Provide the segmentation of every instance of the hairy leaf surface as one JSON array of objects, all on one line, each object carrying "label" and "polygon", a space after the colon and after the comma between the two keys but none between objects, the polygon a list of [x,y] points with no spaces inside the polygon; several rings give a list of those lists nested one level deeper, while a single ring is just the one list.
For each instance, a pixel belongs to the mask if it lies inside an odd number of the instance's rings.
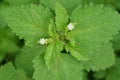
[{"label": "hairy leaf surface", "polygon": [[56,15],[55,20],[56,18],[56,28],[60,31],[64,31],[66,26],[67,26],[67,24],[69,20],[69,15],[67,13],[66,9],[61,5],[57,3],[56,6],[55,11]]},{"label": "hairy leaf surface", "polygon": [[57,57],[54,64],[51,69],[48,69],[44,61],[43,56],[37,56],[34,60],[34,62],[33,60],[35,70],[33,78],[36,80],[44,80],[42,79],[47,80],[82,80],[82,67],[77,60],[70,56],[66,54],[61,54],[58,56]]},{"label": "hairy leaf surface", "polygon": [[65,7],[67,11],[71,13],[80,3],[81,5],[82,0],[41,0],[41,3],[46,6],[54,10],[55,10],[55,7],[56,3],[59,3]]},{"label": "hairy leaf surface", "polygon": [[45,37],[49,36],[48,35],[48,26],[51,16],[51,12],[50,14],[49,10],[44,7],[40,5],[39,6],[35,5],[33,5],[29,6],[15,7],[9,8],[4,10],[3,13],[5,19],[8,24],[13,31],[14,32],[21,38],[25,39],[26,43],[26,45],[31,46],[36,45],[40,38]]},{"label": "hairy leaf surface", "polygon": [[[94,6],[93,4],[91,4],[84,6],[80,6],[74,10],[74,11],[71,17],[71,22],[75,24],[73,31],[72,31],[67,35],[74,35],[74,40],[75,40],[76,44],[76,46],[78,46],[81,51],[78,53],[83,54],[85,53],[89,57],[91,57],[89,62],[88,60],[88,63],[84,62],[86,63],[86,67],[90,68],[88,69],[97,70],[104,69],[113,65],[114,61],[113,49],[112,49],[110,44],[108,42],[112,39],[115,34],[117,34],[120,28],[120,15],[116,12],[113,10],[109,8],[103,7],[102,5],[98,5]],[[107,62],[109,58],[111,61]],[[70,37],[70,41],[73,37]],[[108,59],[106,59],[107,57]],[[105,48],[102,48],[103,47]],[[88,66],[89,65],[91,66]]]}]

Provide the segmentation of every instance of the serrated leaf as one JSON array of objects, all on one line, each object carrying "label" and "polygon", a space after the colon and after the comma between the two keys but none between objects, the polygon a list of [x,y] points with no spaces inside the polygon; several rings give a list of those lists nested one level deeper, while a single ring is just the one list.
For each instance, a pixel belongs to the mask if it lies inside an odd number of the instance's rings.
[{"label": "serrated leaf", "polygon": [[51,69],[48,69],[43,58],[43,56],[39,56],[34,59],[34,62],[33,60],[35,70],[33,78],[36,80],[82,80],[82,67],[77,60],[67,54],[60,54],[60,56],[56,58],[56,60],[54,64]]},{"label": "serrated leaf", "polygon": [[66,46],[67,49],[73,57],[74,57],[79,61],[88,61],[89,59],[85,54],[85,53],[83,54],[79,53],[83,51],[78,48],[80,47],[75,47],[68,45],[70,46]]},{"label": "serrated leaf", "polygon": [[66,10],[65,9],[61,4],[57,3],[56,4],[55,12],[56,16],[55,18],[56,20],[56,26],[57,30],[62,31],[64,31],[66,27],[69,20],[69,15],[68,15]]},{"label": "serrated leaf", "polygon": [[107,43],[105,44],[97,50],[96,51],[92,51],[89,53],[88,54],[90,60],[89,60],[85,62],[86,61],[80,63],[83,64],[85,69],[88,71],[93,70],[94,71],[105,70],[107,68],[112,67],[110,66],[114,65],[115,61],[115,57],[113,47],[112,49],[112,44],[111,43]]},{"label": "serrated leaf", "polygon": [[53,38],[57,38],[58,36],[57,32],[56,34],[55,24],[52,19],[51,22],[48,27],[49,31],[48,30],[49,36],[51,36]]},{"label": "serrated leaf", "polygon": [[41,53],[45,52],[45,47],[44,46],[38,47],[25,47],[25,45],[19,54],[18,52],[18,56],[17,54],[15,61],[15,65],[16,67],[24,70],[27,74],[31,76],[33,71],[33,67],[31,66],[33,66],[32,61],[36,56],[36,55],[40,55]]},{"label": "serrated leaf", "polygon": [[49,10],[44,7],[40,5],[39,6],[35,5],[31,5],[31,6],[13,7],[3,10],[3,15],[5,19],[5,20],[13,31],[14,32],[21,38],[25,39],[27,47],[28,46],[32,46],[37,44],[37,41],[39,41],[39,39],[43,37],[47,37],[48,35],[48,26],[51,16],[51,14]]},{"label": "serrated leaf", "polygon": [[[104,49],[100,47],[103,47],[105,45],[110,45],[105,43],[108,43],[111,39],[112,41],[113,36],[118,33],[118,32],[120,28],[120,15],[116,12],[113,10],[109,8],[104,7],[101,5],[96,5],[91,4],[84,6],[80,6],[73,11],[73,13],[71,17],[71,22],[75,24],[74,29],[69,33],[74,35],[74,38],[76,43],[75,47],[76,46],[80,47],[78,48],[84,51],[82,53],[82,51],[80,52],[81,54],[84,53],[87,55],[91,56],[90,60],[92,61],[92,64],[90,63],[91,66],[85,66],[90,68],[88,69],[97,70],[104,69],[111,66],[114,62],[113,57],[114,59],[113,51],[111,50],[109,51],[112,51],[107,54],[105,54],[104,53]],[[108,63],[109,64],[102,63],[102,61],[100,60],[100,56],[99,58],[98,55],[101,56],[101,59],[102,59],[102,55],[103,53],[106,58],[107,58],[107,56],[111,57],[111,62],[105,62],[107,61],[109,60],[105,59],[103,59],[103,61],[104,62]],[[99,59],[100,62],[97,62],[101,64],[96,64],[94,65],[98,67],[93,68],[92,65],[94,63],[99,60],[95,60],[95,59]],[[92,56],[95,56],[96,54],[96,58],[92,58]],[[108,47],[108,49],[113,49],[109,47]],[[98,53],[102,53],[101,54],[98,54]],[[89,65],[89,62],[88,64],[85,65]],[[72,38],[68,39],[71,40],[71,39]],[[97,50],[98,52],[97,54]],[[107,49],[106,50],[107,52]]]},{"label": "serrated leaf", "polygon": [[50,8],[54,10],[55,10],[55,7],[56,3],[59,3],[64,6],[68,13],[71,13],[78,5],[82,3],[82,0],[41,0],[41,3],[45,5],[45,6]]},{"label": "serrated leaf", "polygon": [[15,69],[12,64],[11,62],[6,64],[5,65],[0,67],[0,80],[16,80],[16,73]]},{"label": "serrated leaf", "polygon": [[46,53],[44,58],[47,65],[49,69],[52,68],[52,67],[54,64],[58,56],[60,56],[60,52],[62,51],[63,47],[63,46],[62,42],[58,41],[59,42],[52,43],[49,45],[48,46],[46,49]]}]

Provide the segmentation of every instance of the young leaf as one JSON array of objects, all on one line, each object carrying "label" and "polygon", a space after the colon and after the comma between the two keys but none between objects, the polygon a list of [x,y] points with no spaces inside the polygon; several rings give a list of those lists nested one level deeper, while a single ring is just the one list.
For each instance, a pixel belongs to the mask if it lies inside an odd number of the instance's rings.
[{"label": "young leaf", "polygon": [[[112,40],[113,36],[118,33],[118,32],[120,29],[120,15],[118,13],[111,9],[103,7],[104,6],[98,5],[95,6],[92,4],[82,7],[80,6],[74,10],[72,15],[71,18],[71,22],[74,23],[75,23],[74,29],[70,32],[74,35],[75,43],[76,41],[76,46],[78,46],[80,50],[85,50],[83,52],[87,55],[90,55],[87,57],[91,56],[91,60],[91,61],[87,61],[90,62],[92,61],[92,64],[90,63],[90,65],[92,66],[88,66],[89,64],[89,63],[85,66],[90,68],[88,69],[97,70],[104,69],[111,66],[114,62],[114,57],[112,49],[109,46],[109,44],[105,44],[109,41]],[[108,55],[111,58],[108,58],[112,61],[110,62],[105,62],[108,61],[107,59],[103,59],[102,57],[103,55],[107,58]],[[102,48],[100,48],[104,46],[104,45],[108,46],[108,49],[108,50],[111,49],[110,52],[106,50]],[[95,65],[95,68],[92,67],[93,61],[95,64],[98,60],[94,60],[97,59],[98,59],[102,62],[98,62]],[[103,54],[105,53],[104,50],[107,51],[108,54]],[[104,65],[101,60],[102,59],[104,63],[105,61]],[[93,56],[97,57],[95,59],[92,56]],[[71,36],[70,39],[68,40],[71,40]],[[82,51],[80,53],[82,54]]]},{"label": "young leaf", "polygon": [[3,15],[5,19],[5,20],[13,31],[14,32],[21,38],[25,39],[26,43],[26,45],[31,46],[36,45],[38,40],[43,37],[47,37],[48,35],[48,25],[50,21],[51,15],[50,11],[44,7],[40,5],[39,6],[35,5],[33,5],[29,6],[15,7],[14,7],[3,10]]},{"label": "young leaf", "polygon": [[52,67],[54,64],[56,60],[60,55],[61,50],[62,52],[63,46],[62,42],[59,41],[59,42],[52,43],[49,45],[48,46],[46,49],[46,53],[44,58],[47,65],[49,69],[52,68]]},{"label": "young leaf", "polygon": [[48,27],[49,31],[48,29],[49,36],[50,36],[55,39],[56,38],[58,38],[58,34],[56,32],[55,24],[52,19],[51,22]]},{"label": "young leaf", "polygon": [[68,20],[69,22],[69,17],[67,13],[67,12],[63,6],[57,3],[56,6],[55,10],[56,18],[55,16],[56,22],[56,26],[57,30],[62,31],[64,31],[66,26],[67,26]]},{"label": "young leaf", "polygon": [[71,13],[78,5],[82,3],[82,0],[41,0],[41,3],[46,6],[54,10],[55,10],[55,7],[56,3],[59,3],[64,6],[67,11],[67,12],[71,14]]},{"label": "young leaf", "polygon": [[34,60],[33,62],[34,64],[35,71],[33,77],[35,80],[82,80],[82,73],[83,75],[82,71],[82,67],[78,61],[72,57],[66,54],[60,54],[60,56],[56,58],[55,62],[51,69],[48,69],[45,63],[44,62],[43,56],[41,55],[42,56],[37,56]]},{"label": "young leaf", "polygon": [[86,53],[82,54],[79,52],[84,52],[78,48],[80,47],[74,47],[69,45],[68,47],[67,45],[67,49],[73,57],[74,57],[79,61],[86,61],[90,59],[85,55],[85,54]]},{"label": "young leaf", "polygon": [[16,80],[16,73],[15,69],[12,64],[11,62],[6,64],[5,65],[0,67],[0,80]]}]

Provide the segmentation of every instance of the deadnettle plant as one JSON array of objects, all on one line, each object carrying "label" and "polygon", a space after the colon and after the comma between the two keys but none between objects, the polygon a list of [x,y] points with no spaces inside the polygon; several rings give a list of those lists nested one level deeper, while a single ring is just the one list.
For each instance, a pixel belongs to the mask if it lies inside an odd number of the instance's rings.
[{"label": "deadnettle plant", "polygon": [[[96,71],[105,70],[105,69],[110,67],[114,64],[115,60],[114,51],[112,47],[112,43],[109,41],[113,39],[113,36],[117,34],[120,29],[120,16],[117,12],[110,8],[106,7],[102,5],[93,5],[92,3],[87,5],[82,5],[78,2],[81,0],[65,0],[70,3],[69,4],[65,5],[65,1],[61,0],[62,1],[56,0],[41,0],[41,4],[37,5],[35,4],[19,6],[15,6],[9,7],[3,10],[2,11],[2,16],[3,14],[5,20],[8,24],[8,25],[16,35],[25,40],[25,46],[28,47],[33,48],[32,51],[28,51],[32,54],[36,54],[36,56],[32,57],[33,67],[29,68],[32,72],[34,67],[33,78],[33,79],[38,80],[83,80],[84,70],[89,71]],[[0,80],[2,80],[1,77]],[[25,49],[28,50],[30,49]],[[10,65],[9,63],[8,66]],[[14,79],[9,79],[12,80]]]}]

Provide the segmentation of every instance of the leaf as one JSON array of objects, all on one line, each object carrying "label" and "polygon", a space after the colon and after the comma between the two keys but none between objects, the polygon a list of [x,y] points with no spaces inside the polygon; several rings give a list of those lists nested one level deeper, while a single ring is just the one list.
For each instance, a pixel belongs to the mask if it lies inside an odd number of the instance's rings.
[{"label": "leaf", "polygon": [[94,51],[94,54],[92,53],[93,51],[92,51],[89,53],[88,54],[90,60],[82,62],[80,63],[83,64],[85,69],[88,71],[92,70],[93,71],[105,70],[107,68],[112,67],[110,66],[114,65],[115,61],[115,57],[113,48],[112,47],[111,43],[107,43],[105,44],[100,48],[98,50]]},{"label": "leaf", "polygon": [[42,54],[41,56],[37,56],[33,61],[35,70],[33,77],[33,79],[38,80],[82,80],[82,65],[80,65],[78,61],[72,57],[67,54],[60,54],[60,56],[56,58],[55,62],[51,69],[48,69],[45,63]]},{"label": "leaf", "polygon": [[49,31],[48,29],[49,36],[50,36],[55,39],[58,38],[58,34],[56,32],[55,24],[52,19],[51,22],[48,27]]},{"label": "leaf", "polygon": [[32,46],[36,45],[40,38],[45,37],[49,36],[48,35],[48,27],[51,16],[51,14],[49,10],[40,5],[39,6],[35,5],[31,5],[31,6],[13,7],[9,8],[2,11],[3,13],[3,17],[4,15],[5,20],[13,31],[14,32],[21,38],[25,39],[26,43],[24,43],[28,46]]},{"label": "leaf", "polygon": [[106,77],[107,71],[106,70],[102,70],[94,73],[94,77],[97,79],[104,79]]},{"label": "leaf", "polygon": [[59,41],[57,42],[52,43],[49,45],[48,46],[46,49],[46,53],[44,58],[47,65],[49,69],[52,68],[52,67],[54,64],[58,56],[59,58],[60,54],[61,50],[62,52],[63,46],[62,42]]},{"label": "leaf", "polygon": [[32,66],[33,66],[32,60],[37,56],[35,55],[39,55],[44,52],[45,52],[45,47],[44,46],[36,47],[28,47],[24,46],[20,53],[19,52],[15,59],[15,66],[20,69],[23,69],[27,74],[31,76],[33,71],[34,70]]},{"label": "leaf", "polygon": [[82,3],[82,0],[41,0],[41,3],[47,7],[52,8],[50,9],[55,10],[55,7],[56,3],[59,3],[64,6],[68,13],[71,13],[78,5]]},{"label": "leaf", "polygon": [[89,80],[88,77],[88,75],[85,71],[83,75],[83,80]]},{"label": "leaf", "polygon": [[116,56],[116,61],[114,65],[115,66],[113,66],[110,68],[104,71],[100,71],[96,73],[95,74],[96,79],[103,79],[104,77],[104,80],[120,80],[120,66],[119,68],[120,64],[120,58],[117,58]]},{"label": "leaf", "polygon": [[39,0],[3,0],[8,3],[10,4],[8,5],[14,6],[27,5],[33,3],[39,2]]},{"label": "leaf", "polygon": [[[112,40],[113,36],[117,34],[120,29],[120,15],[116,12],[113,10],[109,8],[104,7],[101,5],[96,5],[91,4],[84,6],[80,6],[74,10],[72,15],[71,18],[71,23],[73,23],[75,24],[74,28],[68,35],[72,34],[74,37],[76,45],[75,46],[79,47],[80,50],[83,50],[79,53],[84,54],[90,56],[90,58],[89,58],[91,61],[87,63],[86,62],[86,67],[90,67],[88,68],[94,70],[99,70],[107,68],[114,64],[114,60],[113,49],[109,47],[109,41]],[[108,50],[111,49],[110,52],[106,50],[102,48],[104,45],[108,46],[108,49]],[[109,56],[111,61],[102,58],[103,55],[107,58],[107,56]],[[106,53],[103,51],[105,50],[107,54],[103,54]],[[69,39],[70,41],[72,37],[70,37]],[[95,68],[93,67],[95,64]],[[95,59],[93,57],[94,55]],[[105,61],[109,61],[110,62],[108,62]],[[107,62],[106,63],[105,63],[103,62]],[[97,62],[98,61],[100,62]],[[88,66],[89,65],[91,66]]]},{"label": "leaf", "polygon": [[16,77],[17,75],[16,80],[22,80],[20,79],[25,80],[33,80],[31,79],[30,79],[22,69],[17,69],[16,72]]},{"label": "leaf", "polygon": [[66,27],[69,20],[69,14],[68,16],[67,12],[63,6],[57,3],[56,6],[55,11],[56,15],[55,20],[56,18],[56,26],[57,30],[62,31],[64,31]]},{"label": "leaf", "polygon": [[15,69],[10,61],[9,63],[5,64],[5,65],[0,67],[0,73],[1,71],[0,76],[0,80],[16,80],[16,73]]},{"label": "leaf", "polygon": [[120,49],[120,31],[119,34],[115,35],[112,41],[114,49],[117,51],[119,51]]},{"label": "leaf", "polygon": [[3,4],[1,2],[0,4],[0,28],[6,27],[7,25],[3,18],[2,13],[1,11],[7,7]]},{"label": "leaf", "polygon": [[105,80],[120,80],[120,58],[117,58],[116,61],[115,65],[110,69],[109,70],[107,76]]},{"label": "leaf", "polygon": [[0,62],[4,59],[5,55],[6,54],[0,53]]},{"label": "leaf", "polygon": [[[19,49],[19,47],[17,43],[18,43],[18,39],[14,33],[8,28],[6,27],[2,27],[4,28],[0,28],[0,49],[1,53],[14,53],[18,51]],[[9,45],[11,46],[8,46]]]},{"label": "leaf", "polygon": [[67,49],[73,57],[74,57],[79,61],[88,61],[90,59],[84,54],[79,53],[83,50],[78,49],[80,48],[78,47],[74,47],[69,45],[69,46],[66,47]]},{"label": "leaf", "polygon": [[[0,12],[0,27],[5,27],[6,25],[6,24]],[[0,8],[0,10],[1,10],[1,9]]]}]

